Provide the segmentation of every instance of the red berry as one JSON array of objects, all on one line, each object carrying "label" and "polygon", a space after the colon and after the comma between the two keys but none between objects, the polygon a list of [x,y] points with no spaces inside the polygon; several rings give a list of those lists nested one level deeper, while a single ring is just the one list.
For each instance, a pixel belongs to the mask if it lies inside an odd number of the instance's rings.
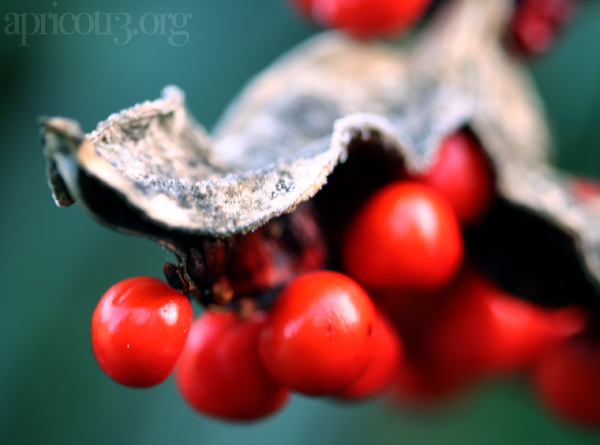
[{"label": "red berry", "polygon": [[203,313],[193,325],[187,342],[176,369],[176,384],[182,396],[193,408],[202,413],[230,420],[253,420],[272,414],[285,403],[289,392],[266,373],[258,355],[257,342],[266,320],[266,313],[257,311],[248,320],[241,320],[232,312],[216,312],[208,311]]},{"label": "red berry", "polygon": [[521,52],[527,54],[540,54],[548,51],[554,42],[556,33],[554,27],[543,17],[529,10],[524,10],[518,12],[514,17],[512,23],[512,31],[514,35],[515,42]]},{"label": "red berry", "polygon": [[438,289],[448,283],[456,273],[462,261],[464,248],[459,224],[453,210],[444,197],[427,185],[409,182],[397,182],[384,187],[374,194],[351,223],[344,240],[342,258],[346,271],[363,286],[375,289],[400,289],[414,291],[426,291]]},{"label": "red berry", "polygon": [[366,369],[375,348],[376,320],[375,310],[367,294],[352,280],[344,275],[334,272],[324,271],[306,274],[295,279],[281,292],[272,308],[259,343],[259,351],[264,364],[270,374],[278,381],[296,391],[311,395],[322,395],[336,393],[349,386]]},{"label": "red berry", "polygon": [[338,0],[292,0],[296,7],[303,13],[310,16],[316,22],[326,27],[338,28],[358,37],[387,36],[392,36],[406,30],[417,22],[425,12],[431,0],[356,0],[352,1]]},{"label": "red berry", "polygon": [[352,384],[337,395],[339,397],[349,399],[354,399],[374,396],[388,388],[393,382],[401,364],[403,355],[403,349],[402,342],[396,331],[390,322],[383,313],[379,312],[377,317],[376,336],[376,342],[372,357],[367,367],[357,379]]},{"label": "red berry", "polygon": [[595,427],[600,426],[600,339],[583,336],[577,336],[570,339],[546,355],[541,361],[536,369],[534,377],[537,390],[545,404],[560,415],[574,422]]},{"label": "red berry", "polygon": [[561,30],[571,19],[575,5],[574,0],[523,0],[516,8],[512,18],[511,29],[515,43],[519,49],[526,54],[539,54],[545,52],[552,46],[557,35]]},{"label": "red berry", "polygon": [[597,201],[600,197],[600,182],[594,179],[582,177],[575,177],[571,179],[569,186],[572,194],[572,195],[579,200],[583,202]]},{"label": "red berry", "polygon": [[[395,387],[395,398],[413,403],[437,403],[453,397],[459,390],[471,385],[476,380],[488,373],[514,367],[516,362],[529,350],[529,339],[522,336],[529,334],[530,311],[523,312],[520,303],[529,304],[509,298],[471,270],[463,272],[447,289],[435,296],[424,300],[430,307],[418,306],[419,312],[414,313],[421,324],[411,320],[410,313],[396,318],[400,332],[406,333],[408,359],[398,375]],[[386,302],[388,307],[392,299],[390,294]],[[518,344],[520,339],[525,346]]]},{"label": "red berry", "polygon": [[445,139],[440,150],[438,159],[428,172],[419,178],[437,190],[446,198],[453,208],[460,222],[466,225],[474,222],[481,217],[491,202],[494,192],[494,180],[492,170],[488,160],[478,142],[468,132],[461,131],[451,135]]},{"label": "red berry", "polygon": [[492,370],[499,372],[512,372],[521,370],[533,363],[545,349],[545,345],[550,341],[550,313],[530,303],[499,292],[486,299],[494,317],[497,337],[495,347],[496,351],[491,361]]},{"label": "red berry", "polygon": [[485,297],[487,304],[492,311],[496,333],[496,338],[494,348],[495,352],[490,363],[493,372],[512,372],[522,370],[531,366],[549,349],[568,338],[583,331],[587,323],[587,318],[581,308],[572,307],[551,311],[514,297],[490,285],[487,290],[491,293]]},{"label": "red berry", "polygon": [[569,336],[581,331],[585,326],[585,318],[579,309],[570,308],[552,312],[508,294],[472,270],[467,270],[447,291],[439,303],[441,307],[419,340],[419,359],[436,368],[444,369],[450,381],[457,381],[473,379],[488,373],[506,373],[521,370],[533,364],[546,350]]},{"label": "red berry", "polygon": [[128,386],[141,387],[156,385],[168,377],[174,367],[184,345],[193,319],[193,312],[190,303],[186,297],[160,280],[150,277],[137,277],[124,280],[114,285],[104,294],[93,313],[91,329],[91,339],[93,351],[98,363],[105,373],[118,382]]},{"label": "red berry", "polygon": [[589,313],[582,306],[572,305],[551,311],[548,323],[546,328],[549,332],[549,338],[556,340],[550,343],[551,347],[567,339],[583,332],[589,327],[590,321]]},{"label": "red berry", "polygon": [[462,274],[448,289],[440,300],[441,308],[429,325],[427,331],[422,334],[417,352],[419,361],[424,363],[426,368],[443,369],[444,373],[436,373],[444,382],[443,386],[453,386],[458,382],[462,383],[479,377],[489,370],[495,353],[496,332],[494,315],[486,300],[479,284],[478,278],[468,271]]}]

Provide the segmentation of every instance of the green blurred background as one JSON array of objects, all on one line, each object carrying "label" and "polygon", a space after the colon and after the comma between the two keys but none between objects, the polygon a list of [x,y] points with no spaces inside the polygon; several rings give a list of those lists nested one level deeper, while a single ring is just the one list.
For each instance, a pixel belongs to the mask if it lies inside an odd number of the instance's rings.
[{"label": "green blurred background", "polygon": [[[153,390],[131,390],[112,382],[97,368],[89,343],[89,321],[97,300],[112,283],[130,276],[144,274],[160,275],[166,255],[156,244],[110,232],[93,221],[76,205],[67,209],[55,208],[47,185],[36,117],[43,115],[60,115],[77,118],[88,132],[110,114],[144,100],[157,98],[163,86],[174,83],[186,91],[190,109],[209,129],[246,82],[280,54],[314,33],[314,29],[296,19],[283,0],[121,1],[82,2],[77,1],[1,1],[2,31],[0,35],[0,229],[0,360],[0,444],[74,444],[187,443],[220,444],[243,443],[311,444],[394,443],[421,444],[600,444],[600,433],[582,430],[562,423],[544,410],[532,395],[525,381],[490,382],[459,405],[423,416],[391,409],[382,403],[343,405],[324,400],[295,397],[283,412],[262,423],[248,425],[228,424],[192,413],[178,396],[171,379]],[[558,149],[557,163],[564,168],[591,176],[600,176],[600,4],[589,1],[551,55],[536,62],[531,68],[547,105]],[[5,33],[13,13],[129,13],[133,29],[145,13],[192,13],[183,29],[190,34],[185,45],[170,46],[167,35],[134,35],[124,46],[113,43],[113,36],[125,41],[125,34],[113,20],[116,36],[82,35],[31,35],[22,47],[22,37]]]}]

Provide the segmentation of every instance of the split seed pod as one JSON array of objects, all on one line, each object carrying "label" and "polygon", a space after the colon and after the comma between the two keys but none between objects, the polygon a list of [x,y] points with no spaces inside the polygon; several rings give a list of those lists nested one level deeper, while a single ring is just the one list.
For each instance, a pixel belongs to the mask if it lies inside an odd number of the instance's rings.
[{"label": "split seed pod", "polygon": [[[508,286],[550,303],[583,302],[590,308],[600,304],[600,199],[578,200],[568,177],[550,168],[550,138],[538,97],[524,69],[502,47],[502,36],[512,8],[512,0],[455,0],[413,39],[400,46],[355,41],[334,33],[323,33],[290,52],[253,80],[227,111],[211,137],[194,119],[185,107],[183,91],[167,86],[159,100],[146,102],[109,117],[86,136],[75,121],[52,117],[43,123],[49,182],[57,205],[69,205],[76,200],[98,221],[120,231],[149,238],[174,251],[180,262],[178,269],[184,290],[197,296],[216,280],[219,260],[206,260],[226,252],[230,237],[252,231],[314,197],[328,181],[333,184],[338,167],[369,149],[415,173],[426,171],[434,162],[442,140],[459,129],[468,128],[484,148],[495,170],[499,202],[488,218],[467,236],[468,248],[484,263],[501,264],[499,277]],[[190,277],[190,263],[201,256],[202,277]],[[545,254],[536,253],[540,245]]]}]

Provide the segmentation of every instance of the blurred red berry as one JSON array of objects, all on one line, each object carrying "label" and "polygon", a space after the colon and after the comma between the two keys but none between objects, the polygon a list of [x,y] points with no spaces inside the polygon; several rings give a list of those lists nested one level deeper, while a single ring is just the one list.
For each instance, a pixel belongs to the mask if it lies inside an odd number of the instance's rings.
[{"label": "blurred red berry", "polygon": [[575,5],[574,0],[523,0],[516,7],[512,19],[510,28],[515,42],[520,51],[529,55],[533,55],[546,52],[553,44],[558,34],[562,29],[571,19]]},{"label": "blurred red berry", "polygon": [[451,387],[458,382],[471,381],[489,374],[502,374],[522,370],[534,364],[545,351],[586,327],[585,317],[578,308],[567,308],[555,311],[547,310],[513,296],[494,285],[474,270],[466,269],[437,301],[439,306],[424,326],[423,332],[414,334],[408,347],[415,351],[415,359],[427,368],[445,370],[439,379],[446,380]]},{"label": "blurred red berry", "polygon": [[424,14],[431,0],[355,0],[351,1],[343,0],[292,0],[293,5],[301,12],[309,17],[315,22],[325,27],[342,29],[352,35],[359,37],[394,36],[406,30],[415,24]]},{"label": "blurred red berry", "polygon": [[418,358],[428,367],[445,370],[440,375],[440,379],[446,380],[452,384],[480,377],[485,372],[489,370],[492,359],[495,353],[494,349],[496,338],[495,318],[480,285],[479,278],[469,271],[461,273],[460,277],[446,290],[440,302],[442,306],[429,326],[426,332],[422,334],[419,345]]},{"label": "blurred red berry", "polygon": [[465,131],[460,131],[448,136],[443,142],[437,160],[427,173],[418,178],[437,190],[446,198],[453,208],[460,222],[464,225],[468,225],[477,221],[489,206],[494,196],[494,175],[489,161],[478,142],[472,135]]},{"label": "blurred red berry", "polygon": [[535,385],[542,400],[548,407],[561,416],[576,423],[596,427],[600,426],[600,338],[588,336],[576,336],[563,343],[545,355],[536,368],[534,376]]},{"label": "blurred red berry", "polygon": [[575,197],[581,201],[586,202],[586,201],[597,200],[600,198],[600,182],[594,179],[582,177],[575,177],[571,179],[569,186],[572,194]]}]

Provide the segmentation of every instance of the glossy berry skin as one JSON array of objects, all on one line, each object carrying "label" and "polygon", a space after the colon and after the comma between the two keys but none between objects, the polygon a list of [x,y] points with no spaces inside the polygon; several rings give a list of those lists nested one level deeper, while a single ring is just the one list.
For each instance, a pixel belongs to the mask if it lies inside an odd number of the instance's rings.
[{"label": "glossy berry skin", "polygon": [[464,251],[460,226],[453,210],[445,198],[431,187],[415,182],[406,181],[393,183],[378,190],[362,208],[350,224],[343,243],[342,259],[347,273],[362,285],[370,289],[393,289],[411,291],[430,291],[440,288],[449,282],[458,270],[462,260]]},{"label": "glossy berry skin", "polygon": [[173,369],[184,346],[193,318],[193,311],[187,297],[156,278],[142,276],[124,280],[114,285],[103,295],[92,316],[91,341],[94,354],[98,363],[105,373],[121,384],[136,387],[146,387],[158,384],[167,378]]},{"label": "glossy berry skin", "polygon": [[596,427],[600,426],[600,339],[587,336],[576,336],[563,343],[544,357],[537,366],[534,376],[534,380],[537,391],[544,403],[556,413],[570,421],[581,424]]},{"label": "glossy berry skin", "polygon": [[366,368],[353,383],[338,394],[337,397],[348,399],[360,399],[375,396],[382,392],[392,385],[395,379],[403,359],[404,354],[402,341],[392,324],[383,313],[378,311],[376,335],[376,342],[372,357]]},{"label": "glossy berry skin", "polygon": [[293,0],[292,2],[296,8],[322,26],[341,29],[357,37],[393,36],[408,29],[420,19],[430,4],[430,0],[356,0],[351,2],[342,0]]},{"label": "glossy berry skin", "polygon": [[375,346],[377,321],[374,307],[368,296],[361,287],[348,277],[336,272],[323,271],[303,275],[293,280],[279,295],[270,313],[259,343],[259,352],[267,371],[278,381],[296,391],[310,395],[323,395],[336,393],[349,386],[366,368],[372,356]]},{"label": "glossy berry skin", "polygon": [[460,131],[447,137],[442,143],[437,160],[429,170],[418,178],[434,188],[446,198],[453,208],[461,224],[468,225],[477,221],[485,212],[492,201],[494,193],[494,176],[489,162],[476,139],[465,131]]},{"label": "glossy berry skin", "polygon": [[287,399],[289,391],[270,377],[266,372],[258,356],[257,344],[259,335],[266,321],[266,313],[257,311],[249,319],[241,320],[232,312],[220,312],[206,311],[194,323],[176,369],[175,380],[180,393],[191,406],[201,413],[228,420],[244,421],[255,420],[271,414],[283,406]]}]

